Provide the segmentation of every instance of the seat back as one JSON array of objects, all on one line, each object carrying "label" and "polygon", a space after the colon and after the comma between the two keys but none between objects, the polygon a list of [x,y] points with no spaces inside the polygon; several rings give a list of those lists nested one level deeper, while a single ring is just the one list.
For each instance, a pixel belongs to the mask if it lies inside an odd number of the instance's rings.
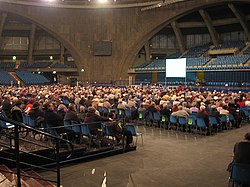
[{"label": "seat back", "polygon": [[103,106],[102,111],[104,114],[108,114],[109,113],[109,109],[105,107],[104,108]]},{"label": "seat back", "polygon": [[125,111],[125,116],[127,117],[131,117],[131,112],[130,108],[127,108]]},{"label": "seat back", "polygon": [[80,125],[76,123],[72,123],[73,127],[72,125],[72,129],[74,132],[78,132],[81,133],[81,125]]},{"label": "seat back", "polygon": [[217,125],[218,123],[216,117],[212,116],[209,116],[209,123],[212,125]]},{"label": "seat back", "polygon": [[228,117],[226,115],[222,115],[220,118],[221,122],[227,122],[228,121]]},{"label": "seat back", "polygon": [[229,119],[230,121],[234,121],[235,120],[233,115],[230,113],[229,114]]},{"label": "seat back", "polygon": [[195,126],[196,126],[197,122],[196,124],[196,118],[192,117],[194,116],[189,116],[188,121],[188,125]]},{"label": "seat back", "polygon": [[68,129],[72,129],[71,124],[72,126],[72,124],[71,120],[64,120],[64,126]]},{"label": "seat back", "polygon": [[86,124],[82,124],[81,127],[81,133],[86,136],[91,137],[90,131],[88,125]]},{"label": "seat back", "polygon": [[170,116],[170,123],[177,123],[177,118],[175,116],[171,115]]},{"label": "seat back", "polygon": [[138,114],[138,118],[142,120],[143,119],[145,119],[145,113],[147,112],[143,111],[139,111]]},{"label": "seat back", "polygon": [[181,125],[186,125],[187,123],[187,119],[184,117],[178,117],[178,123]]},{"label": "seat back", "polygon": [[160,111],[156,111],[158,112],[154,112],[153,115],[154,120],[159,121],[161,121],[161,116]]},{"label": "seat back", "polygon": [[136,136],[137,134],[135,127],[132,125],[126,125],[126,129],[132,133],[132,136]]},{"label": "seat back", "polygon": [[250,165],[248,164],[244,164],[234,163],[232,167],[231,179],[235,182],[236,182],[240,184],[246,185],[250,185]]},{"label": "seat back", "polygon": [[200,127],[206,127],[206,126],[205,122],[203,118],[197,118],[197,126]]}]

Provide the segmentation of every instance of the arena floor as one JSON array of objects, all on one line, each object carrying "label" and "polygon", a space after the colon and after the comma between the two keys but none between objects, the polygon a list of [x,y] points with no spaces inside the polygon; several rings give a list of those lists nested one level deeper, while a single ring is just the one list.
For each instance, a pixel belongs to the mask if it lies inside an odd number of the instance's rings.
[{"label": "arena floor", "polygon": [[[62,183],[63,187],[147,187],[226,187],[228,183],[228,173],[226,170],[228,164],[232,159],[232,152],[235,142],[240,141],[245,133],[250,131],[250,124],[245,124],[242,128],[232,130],[212,136],[203,136],[191,134],[179,133],[172,131],[168,131],[161,129],[139,127],[138,131],[144,132],[144,145],[142,146],[140,138],[138,141],[138,147],[136,151],[88,162],[76,164],[62,168],[61,173]],[[44,174],[48,176],[49,174]]]}]

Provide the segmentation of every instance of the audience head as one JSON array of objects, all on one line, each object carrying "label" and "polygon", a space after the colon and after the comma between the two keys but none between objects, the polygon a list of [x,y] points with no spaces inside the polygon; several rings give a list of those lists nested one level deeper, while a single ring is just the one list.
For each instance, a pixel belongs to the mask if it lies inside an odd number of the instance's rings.
[{"label": "audience head", "polygon": [[244,139],[248,141],[250,141],[250,133],[246,133],[244,136]]},{"label": "audience head", "polygon": [[62,111],[66,109],[66,106],[64,104],[60,104],[58,107],[58,111]]},{"label": "audience head", "polygon": [[70,103],[68,107],[68,109],[72,111],[76,111],[76,107],[74,103]]},{"label": "audience head", "polygon": [[205,108],[207,108],[203,105],[200,106],[200,111],[205,111]]}]

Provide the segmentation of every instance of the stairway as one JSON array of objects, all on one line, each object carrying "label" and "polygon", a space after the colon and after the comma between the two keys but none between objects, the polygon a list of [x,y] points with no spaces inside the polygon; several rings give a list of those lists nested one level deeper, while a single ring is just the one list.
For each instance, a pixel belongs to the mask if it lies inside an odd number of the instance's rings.
[{"label": "stairway", "polygon": [[14,73],[16,72],[8,72],[10,76],[12,76],[19,84],[20,85],[24,85],[23,81],[17,77],[18,76]]},{"label": "stairway", "polygon": [[[44,180],[43,179],[39,174],[34,171],[26,171],[28,172],[21,171],[21,181],[22,187],[56,187],[53,184]],[[11,187],[16,186],[17,182],[17,178],[15,174],[12,173],[16,172],[16,169],[10,169],[6,166],[4,165],[0,165],[0,186],[9,187]],[[31,178],[34,177],[36,178]]]}]

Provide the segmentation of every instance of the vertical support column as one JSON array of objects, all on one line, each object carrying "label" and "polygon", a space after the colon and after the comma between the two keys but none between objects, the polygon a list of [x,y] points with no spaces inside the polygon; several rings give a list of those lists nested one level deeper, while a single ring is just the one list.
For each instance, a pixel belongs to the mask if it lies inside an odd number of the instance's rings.
[{"label": "vertical support column", "polygon": [[146,61],[149,62],[151,61],[151,52],[149,44],[149,42],[147,42],[144,46],[146,58]]},{"label": "vertical support column", "polygon": [[176,36],[176,37],[181,54],[182,53],[184,53],[186,49],[185,46],[184,39],[180,29],[178,26],[178,23],[175,21],[174,20],[171,24],[172,27]]},{"label": "vertical support column", "polygon": [[6,13],[2,13],[1,15],[1,19],[0,22],[1,20],[0,25],[0,49],[3,43],[3,37],[2,37],[4,25],[7,17],[7,14]]},{"label": "vertical support column", "polygon": [[65,49],[62,43],[60,45],[60,64],[64,64],[64,55]]},{"label": "vertical support column", "polygon": [[219,42],[218,41],[218,35],[214,27],[213,27],[211,18],[208,13],[204,10],[199,10],[199,12],[203,19],[207,27],[210,34],[211,39],[214,45],[217,46]]},{"label": "vertical support column", "polygon": [[28,54],[28,64],[31,64],[33,61],[33,56],[34,44],[35,38],[36,26],[37,25],[33,24],[32,25],[29,38]]},{"label": "vertical support column", "polygon": [[2,13],[1,16],[0,29],[0,37],[2,37],[3,29],[7,16],[7,14],[6,13]]}]

